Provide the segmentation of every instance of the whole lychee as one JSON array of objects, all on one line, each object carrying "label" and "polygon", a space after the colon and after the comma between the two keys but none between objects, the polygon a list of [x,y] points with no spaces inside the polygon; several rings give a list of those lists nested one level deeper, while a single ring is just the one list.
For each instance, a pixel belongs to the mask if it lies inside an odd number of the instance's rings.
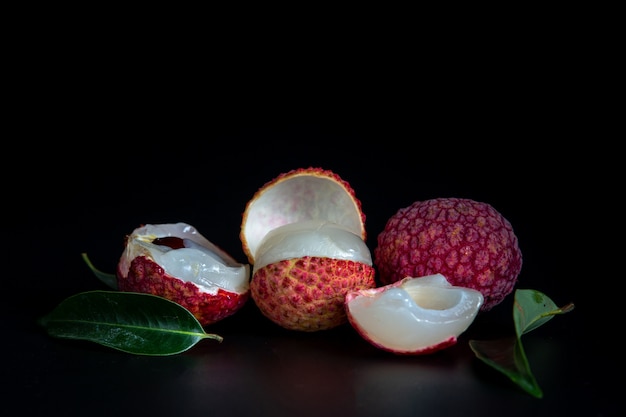
[{"label": "whole lychee", "polygon": [[481,311],[489,310],[501,302],[515,288],[522,264],[522,257],[517,238],[509,221],[490,204],[462,198],[438,198],[417,202],[397,211],[388,221],[377,239],[377,246],[374,250],[374,264],[377,268],[380,282],[384,285],[398,281],[408,276],[417,277],[439,273],[443,274],[452,285],[470,288],[480,291],[485,296]]},{"label": "whole lychee", "polygon": [[483,302],[483,297],[480,291],[464,287],[452,286],[442,274],[435,274],[423,277],[407,277],[393,283],[372,289],[350,291],[346,296],[346,308],[350,324],[367,341],[377,348],[398,354],[411,355],[429,354],[456,344],[459,335],[469,327],[475,318]]},{"label": "whole lychee", "polygon": [[310,332],[331,329],[347,322],[344,304],[346,293],[351,290],[375,287],[375,272],[370,252],[365,243],[364,215],[361,210],[361,204],[350,185],[333,172],[319,168],[300,168],[281,174],[261,187],[247,204],[244,211],[240,235],[244,251],[253,267],[252,278],[250,283],[251,295],[262,314],[285,329]]},{"label": "whole lychee", "polygon": [[126,237],[124,251],[118,263],[117,274],[118,289],[122,291],[146,293],[163,297],[179,304],[191,312],[203,326],[212,324],[237,312],[249,298],[250,267],[246,264],[241,264],[220,248],[206,239],[191,225],[184,223],[148,225],[139,227]]}]

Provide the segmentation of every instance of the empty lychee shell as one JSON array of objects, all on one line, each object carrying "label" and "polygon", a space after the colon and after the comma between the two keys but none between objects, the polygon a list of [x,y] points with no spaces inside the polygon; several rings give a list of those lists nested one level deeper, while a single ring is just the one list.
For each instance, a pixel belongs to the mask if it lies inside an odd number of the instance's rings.
[{"label": "empty lychee shell", "polygon": [[353,328],[367,341],[377,348],[397,354],[410,355],[430,354],[456,344],[459,337],[473,322],[483,302],[483,296],[478,290],[451,285],[441,273],[422,277],[408,277],[391,284],[377,288],[347,292],[345,304],[349,321]]},{"label": "empty lychee shell", "polygon": [[204,237],[191,225],[184,223],[144,225],[136,229],[126,238],[124,251],[119,261],[117,271],[118,288],[122,291],[147,293],[163,297],[181,305],[190,311],[202,325],[209,325],[233,314],[241,308],[249,298],[250,265],[239,263],[227,253]]},{"label": "empty lychee shell", "polygon": [[286,224],[312,220],[318,220],[341,225],[366,241],[365,216],[361,208],[361,202],[356,197],[351,185],[332,171],[316,167],[295,169],[277,176],[260,187],[246,205],[243,214],[240,236],[244,252],[247,256],[250,264],[254,264],[257,250],[262,240],[269,231]]}]

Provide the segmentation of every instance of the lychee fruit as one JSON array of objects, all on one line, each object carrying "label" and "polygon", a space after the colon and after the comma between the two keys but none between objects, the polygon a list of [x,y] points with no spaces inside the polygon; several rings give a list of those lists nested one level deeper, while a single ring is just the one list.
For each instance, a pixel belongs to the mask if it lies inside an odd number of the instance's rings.
[{"label": "lychee fruit", "polygon": [[118,289],[122,291],[146,293],[163,297],[179,304],[191,312],[204,327],[230,316],[243,307],[250,295],[249,283],[250,275],[250,265],[239,263],[223,250],[205,238],[191,225],[181,222],[168,224],[149,224],[136,228],[130,235],[126,236],[124,251],[118,263],[117,274]]},{"label": "lychee fruit", "polygon": [[429,354],[456,344],[459,336],[472,324],[484,300],[480,291],[464,287],[452,286],[442,274],[434,274],[422,277],[406,277],[391,284],[375,288],[347,292],[345,304],[349,321],[353,328],[368,342],[379,349],[402,355],[418,355]]},{"label": "lychee fruit", "polygon": [[244,251],[253,267],[250,289],[252,298],[262,314],[285,329],[310,332],[330,329],[348,322],[344,305],[346,293],[351,290],[375,287],[375,272],[370,252],[365,242],[365,216],[351,186],[332,171],[311,167],[291,170],[264,184],[247,204],[244,211],[240,235]]},{"label": "lychee fruit", "polygon": [[488,311],[501,302],[513,291],[522,267],[522,257],[517,238],[509,221],[490,204],[462,198],[437,198],[414,203],[397,211],[387,222],[383,230],[377,237],[377,246],[374,250],[374,264],[378,271],[380,283],[384,285],[398,281],[406,277],[418,277],[439,273],[443,274],[452,285],[470,288],[480,291],[485,299],[480,310]]}]

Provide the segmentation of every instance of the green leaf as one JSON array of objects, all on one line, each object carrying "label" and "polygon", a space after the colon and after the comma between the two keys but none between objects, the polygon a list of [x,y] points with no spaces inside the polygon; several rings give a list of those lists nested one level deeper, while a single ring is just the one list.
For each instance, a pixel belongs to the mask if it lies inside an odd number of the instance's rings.
[{"label": "green leaf", "polygon": [[515,293],[513,312],[513,318],[515,326],[516,336],[514,337],[486,341],[470,340],[469,345],[477,357],[488,365],[501,372],[522,389],[537,398],[543,398],[543,393],[532,372],[521,342],[521,336],[539,327],[551,319],[556,315],[566,313],[574,309],[574,304],[571,303],[559,309],[551,299],[541,292],[534,290],[517,289]]},{"label": "green leaf", "polygon": [[92,263],[88,257],[86,253],[82,253],[81,255],[83,259],[91,270],[96,276],[99,279],[108,286],[116,290],[118,289],[117,280],[117,276],[114,274],[105,273],[97,269]]},{"label": "green leaf", "polygon": [[39,324],[43,326],[49,335],[58,338],[87,340],[128,353],[142,355],[163,356],[177,354],[187,350],[203,339],[214,339],[220,342],[224,339],[220,335],[206,333],[198,321],[188,310],[176,303],[161,297],[141,293],[110,291],[91,291],[77,294],[62,301],[53,311],[39,319]]},{"label": "green leaf", "polygon": [[516,333],[518,338],[544,324],[558,314],[562,314],[570,311],[574,308],[574,304],[569,304],[562,308],[558,308],[552,300],[544,294],[536,290],[518,289],[515,294],[515,299],[513,313]]}]

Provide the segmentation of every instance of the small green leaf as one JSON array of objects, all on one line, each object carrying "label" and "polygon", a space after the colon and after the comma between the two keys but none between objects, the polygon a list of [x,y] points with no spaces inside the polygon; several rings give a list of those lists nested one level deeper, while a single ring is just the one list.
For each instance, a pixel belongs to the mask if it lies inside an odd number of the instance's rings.
[{"label": "small green leaf", "polygon": [[62,301],[53,311],[41,318],[39,322],[46,330],[49,335],[58,338],[87,340],[131,354],[161,356],[177,354],[187,350],[203,339],[213,339],[220,342],[224,339],[220,335],[206,333],[196,318],[187,310],[178,304],[161,297],[141,293],[110,291],[91,291],[77,294]]},{"label": "small green leaf", "polygon": [[97,269],[92,263],[88,257],[86,253],[82,253],[81,255],[83,259],[91,270],[96,276],[99,279],[108,286],[116,290],[118,289],[117,280],[117,276],[114,274],[105,273]]},{"label": "small green leaf", "polygon": [[519,289],[515,293],[513,312],[513,318],[515,326],[516,336],[508,338],[486,341],[470,340],[469,345],[479,359],[504,374],[526,392],[537,398],[543,398],[543,393],[532,372],[521,342],[521,336],[535,329],[548,321],[556,315],[571,311],[575,306],[571,303],[562,308],[558,308],[551,299],[539,291]]},{"label": "small green leaf", "polygon": [[512,337],[500,339],[484,341],[472,340],[469,343],[471,348],[479,359],[504,374],[526,392],[538,398],[543,396],[542,391],[537,382],[532,374],[522,345],[518,339]]},{"label": "small green leaf", "polygon": [[515,297],[513,315],[516,333],[518,338],[542,325],[551,319],[556,315],[571,311],[573,304],[569,304],[562,308],[558,308],[552,300],[544,294],[535,290],[520,289],[515,292]]}]

